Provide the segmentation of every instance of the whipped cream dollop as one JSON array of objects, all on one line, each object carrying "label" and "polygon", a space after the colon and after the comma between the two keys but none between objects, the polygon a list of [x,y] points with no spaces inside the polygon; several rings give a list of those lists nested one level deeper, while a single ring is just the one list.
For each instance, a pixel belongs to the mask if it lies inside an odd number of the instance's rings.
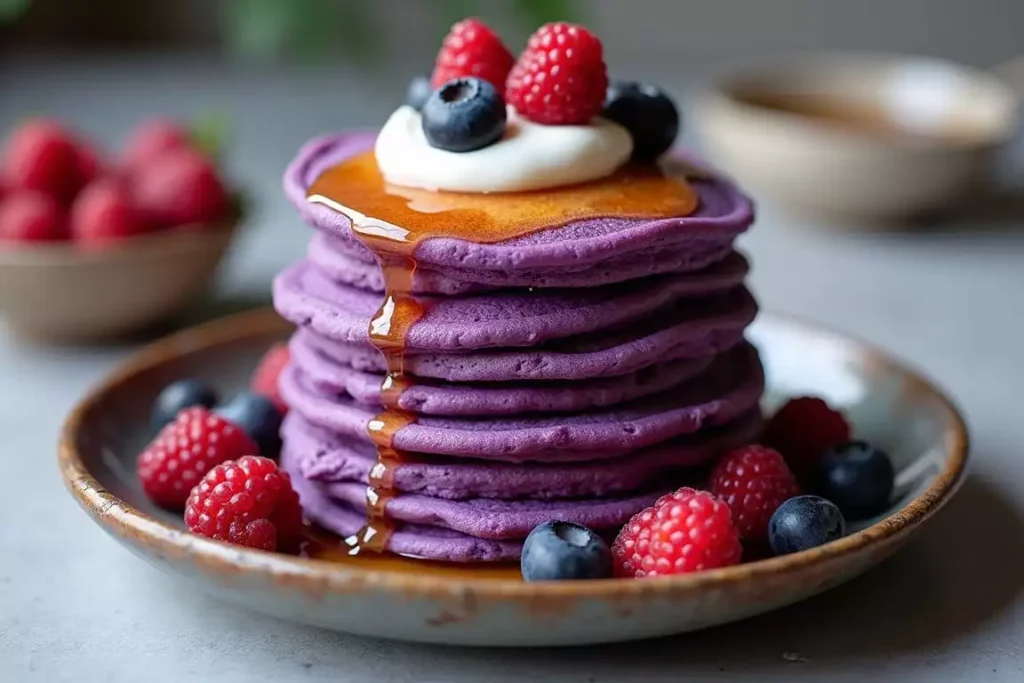
[{"label": "whipped cream dollop", "polygon": [[605,177],[613,173],[630,158],[633,148],[632,138],[624,126],[597,117],[587,125],[545,125],[532,122],[520,116],[509,106],[505,135],[494,144],[470,152],[456,153],[431,146],[423,133],[420,113],[411,107],[403,105],[391,115],[380,132],[375,145],[376,162],[385,180],[392,184],[431,190],[475,193],[510,192],[544,189],[580,183]]}]

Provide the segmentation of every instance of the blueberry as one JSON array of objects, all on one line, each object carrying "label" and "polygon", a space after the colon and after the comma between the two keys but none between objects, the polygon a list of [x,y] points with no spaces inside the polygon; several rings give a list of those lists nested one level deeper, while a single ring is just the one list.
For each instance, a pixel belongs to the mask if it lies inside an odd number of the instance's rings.
[{"label": "blueberry", "polygon": [[418,75],[410,81],[406,91],[405,100],[406,105],[420,111],[434,90],[429,75]]},{"label": "blueberry", "polygon": [[674,101],[663,91],[655,85],[626,81],[611,82],[607,91],[602,115],[626,128],[632,136],[634,145],[632,160],[644,162],[654,161],[672,145],[678,134],[680,125],[680,117]]},{"label": "blueberry", "polygon": [[802,495],[787,500],[776,509],[769,522],[769,541],[774,555],[782,555],[797,552],[818,546],[842,537],[845,533],[845,520],[839,508],[832,502],[818,496]]},{"label": "blueberry", "polygon": [[261,456],[273,457],[278,453],[281,443],[279,433],[283,416],[271,400],[263,396],[246,392],[237,394],[229,403],[217,407],[214,411],[240,428],[254,440],[259,447]]},{"label": "blueberry", "polygon": [[177,413],[188,407],[199,406],[206,408],[212,408],[217,402],[218,398],[214,390],[201,380],[195,379],[186,379],[177,381],[166,386],[157,397],[152,408],[151,423],[153,431],[158,431],[175,419]]},{"label": "blueberry", "polygon": [[553,521],[541,524],[533,529],[525,540],[521,558],[521,572],[525,581],[588,579],[606,578],[612,576],[612,557],[609,547],[602,538],[586,527],[570,522]]},{"label": "blueberry", "polygon": [[463,77],[450,80],[433,92],[422,107],[422,129],[429,143],[433,147],[454,152],[468,152],[483,148],[497,141],[503,136],[506,126],[506,105],[501,95],[489,82],[473,77]]},{"label": "blueberry", "polygon": [[888,455],[882,450],[863,441],[853,441],[828,450],[823,454],[821,462],[821,493],[838,505],[848,520],[864,519],[881,513],[888,507],[894,486],[894,468]]}]

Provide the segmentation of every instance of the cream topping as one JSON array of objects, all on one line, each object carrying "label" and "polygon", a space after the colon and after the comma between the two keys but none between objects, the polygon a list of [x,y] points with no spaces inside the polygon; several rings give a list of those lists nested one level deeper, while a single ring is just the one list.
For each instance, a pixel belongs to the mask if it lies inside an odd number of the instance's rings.
[{"label": "cream topping", "polygon": [[380,132],[375,147],[376,162],[385,180],[392,184],[430,190],[474,193],[513,192],[544,189],[580,183],[609,176],[630,158],[634,144],[626,128],[609,120],[595,118],[587,125],[541,125],[521,117],[509,106],[506,134],[496,143],[475,151],[458,153],[431,147],[423,133],[420,113],[408,106],[402,106],[391,115]]}]

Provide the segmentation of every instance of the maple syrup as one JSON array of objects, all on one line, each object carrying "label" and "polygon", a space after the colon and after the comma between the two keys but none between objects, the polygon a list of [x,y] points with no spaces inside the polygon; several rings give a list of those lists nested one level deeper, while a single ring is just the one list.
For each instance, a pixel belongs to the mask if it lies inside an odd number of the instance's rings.
[{"label": "maple syrup", "polygon": [[428,573],[454,579],[466,578],[522,581],[519,563],[511,562],[466,563],[438,561],[406,557],[391,553],[381,554],[369,552],[353,555],[350,546],[329,532],[316,527],[307,527],[301,549],[301,556],[353,567],[372,566],[372,570],[421,575]]},{"label": "maple syrup", "polygon": [[394,479],[397,466],[409,456],[394,447],[394,435],[417,417],[399,407],[400,397],[410,384],[402,366],[408,332],[425,311],[411,293],[416,268],[415,249],[422,240],[433,237],[450,237],[477,243],[495,243],[587,218],[624,217],[655,219],[690,215],[698,208],[699,194],[685,179],[689,169],[630,164],[607,178],[577,185],[538,191],[487,194],[440,192],[390,185],[380,175],[373,152],[367,151],[324,171],[307,191],[307,200],[340,212],[351,220],[353,233],[376,255],[385,283],[385,299],[369,324],[369,339],[386,359],[387,371],[379,393],[383,411],[368,423],[368,432],[378,452],[368,480],[366,525],[356,534],[346,539],[348,557],[355,557],[363,551],[384,552],[395,527],[386,514],[387,503],[395,497]]}]

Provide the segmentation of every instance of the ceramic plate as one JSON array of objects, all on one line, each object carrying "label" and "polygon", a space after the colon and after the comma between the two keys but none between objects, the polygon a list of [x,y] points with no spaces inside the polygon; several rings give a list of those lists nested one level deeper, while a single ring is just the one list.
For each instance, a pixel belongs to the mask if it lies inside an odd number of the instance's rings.
[{"label": "ceramic plate", "polygon": [[792,603],[843,583],[882,561],[907,542],[915,531],[950,498],[962,480],[968,454],[964,422],[949,399],[924,378],[875,348],[833,332],[764,313],[748,333],[762,352],[769,378],[768,408],[790,395],[814,393],[847,410],[857,435],[887,448],[898,469],[896,501],[885,515],[857,526],[849,536],[810,551],[687,576],[649,580],[613,580],[532,584],[519,582],[515,570],[479,572],[408,561],[353,560],[321,554],[319,559],[272,554],[214,542],[186,533],[180,519],[149,504],[134,478],[134,458],[148,438],[148,408],[161,387],[178,378],[198,375],[228,394],[243,387],[259,356],[275,341],[285,339],[290,329],[271,310],[262,310],[210,323],[159,341],[129,360],[78,406],[65,425],[60,446],[60,465],[67,486],[89,515],[114,538],[152,564],[222,598],[282,618],[358,634],[435,643],[498,646],[548,646],[622,641],[679,633],[736,620]]}]

